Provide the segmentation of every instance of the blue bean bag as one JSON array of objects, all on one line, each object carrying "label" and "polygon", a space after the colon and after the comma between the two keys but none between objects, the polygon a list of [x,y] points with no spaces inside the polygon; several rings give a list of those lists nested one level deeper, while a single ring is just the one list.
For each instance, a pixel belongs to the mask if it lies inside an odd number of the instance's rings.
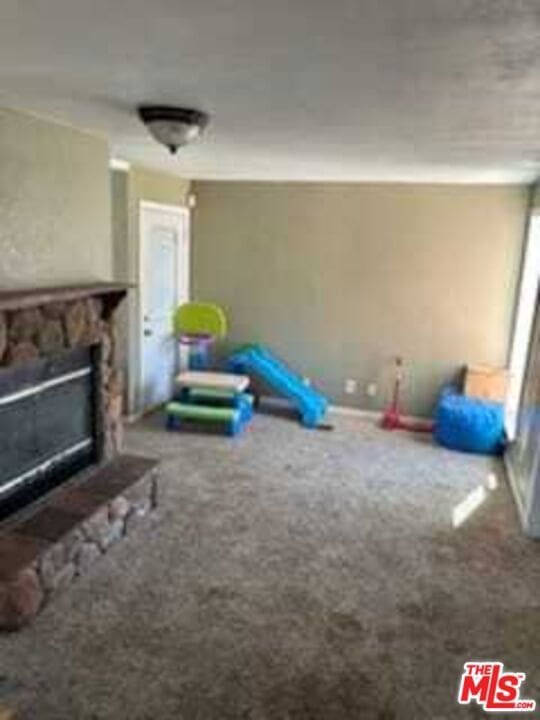
[{"label": "blue bean bag", "polygon": [[440,395],[435,414],[435,425],[434,438],[440,444],[451,449],[474,453],[489,454],[500,454],[504,446],[504,409],[503,404],[464,396],[452,385],[444,388]]}]

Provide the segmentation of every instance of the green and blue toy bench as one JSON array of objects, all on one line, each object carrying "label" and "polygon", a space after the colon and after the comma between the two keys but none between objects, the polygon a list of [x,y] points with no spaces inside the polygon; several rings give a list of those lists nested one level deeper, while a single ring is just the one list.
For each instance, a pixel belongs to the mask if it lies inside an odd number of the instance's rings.
[{"label": "green and blue toy bench", "polygon": [[249,384],[249,377],[222,373],[195,371],[188,371],[179,374],[176,380],[177,390],[173,401],[166,406],[167,424],[168,429],[177,429],[193,424],[223,427],[226,433],[231,436],[237,435],[253,417],[254,397],[245,390]]}]

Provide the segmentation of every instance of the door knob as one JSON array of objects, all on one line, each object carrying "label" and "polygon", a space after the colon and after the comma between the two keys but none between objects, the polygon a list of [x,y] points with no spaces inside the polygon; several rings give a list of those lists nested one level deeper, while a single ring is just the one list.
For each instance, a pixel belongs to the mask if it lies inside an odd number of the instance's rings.
[{"label": "door knob", "polygon": [[152,330],[148,329],[145,329],[143,333],[143,334],[145,337],[149,337],[153,335]]}]

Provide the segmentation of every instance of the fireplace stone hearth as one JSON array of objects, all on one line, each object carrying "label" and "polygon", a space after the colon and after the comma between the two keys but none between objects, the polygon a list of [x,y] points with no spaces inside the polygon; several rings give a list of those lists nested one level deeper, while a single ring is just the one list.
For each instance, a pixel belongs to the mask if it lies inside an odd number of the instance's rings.
[{"label": "fireplace stone hearth", "polygon": [[87,567],[155,506],[157,495],[156,461],[121,455],[123,382],[115,310],[127,292],[127,285],[101,283],[89,285],[26,290],[0,291],[0,518],[5,518],[0,525],[0,629],[15,629],[27,623],[58,590],[86,571]]},{"label": "fireplace stone hearth", "polygon": [[159,477],[155,460],[137,456],[119,455],[113,460],[91,471],[83,471],[71,481],[52,491],[43,503],[32,507],[10,521],[0,534],[0,630],[16,630],[27,624],[53,598],[77,577],[85,574],[92,565],[124,536],[134,531],[137,526],[157,506]]}]

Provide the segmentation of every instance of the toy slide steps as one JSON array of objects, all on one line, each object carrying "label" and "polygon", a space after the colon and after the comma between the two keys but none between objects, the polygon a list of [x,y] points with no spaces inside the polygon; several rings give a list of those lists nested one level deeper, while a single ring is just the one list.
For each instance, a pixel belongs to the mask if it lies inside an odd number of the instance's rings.
[{"label": "toy slide steps", "polygon": [[249,385],[249,378],[237,375],[204,371],[186,371],[180,373],[175,379],[176,389],[173,401],[166,405],[167,425],[172,431],[194,423],[220,426],[231,436],[238,434],[253,417],[253,396],[243,390]]},{"label": "toy slide steps", "polygon": [[328,408],[328,402],[326,398],[312,387],[305,384],[302,378],[291,370],[286,364],[261,345],[253,345],[244,348],[229,358],[228,366],[234,373],[249,374],[257,376],[279,394],[288,399],[299,411],[302,423],[305,427],[314,428],[321,422]]},{"label": "toy slide steps", "polygon": [[220,422],[232,422],[239,419],[240,414],[238,410],[233,408],[216,407],[212,407],[200,405],[192,405],[176,402],[172,402],[167,405],[167,412],[171,415],[178,418],[211,422],[217,421]]},{"label": "toy slide steps", "polygon": [[195,422],[206,424],[217,424],[223,426],[228,435],[233,436],[237,435],[243,428],[249,418],[241,408],[214,407],[173,401],[167,404],[166,410],[167,416],[167,427],[172,430],[180,427],[186,422],[190,423]]}]

